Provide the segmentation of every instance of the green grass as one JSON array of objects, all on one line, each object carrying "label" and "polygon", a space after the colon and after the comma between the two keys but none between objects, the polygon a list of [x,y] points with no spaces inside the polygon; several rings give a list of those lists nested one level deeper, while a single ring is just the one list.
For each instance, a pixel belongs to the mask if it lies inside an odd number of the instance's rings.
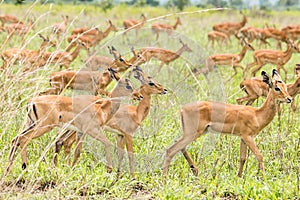
[{"label": "green grass", "polygon": [[[170,64],[170,78],[166,67],[154,78],[169,90],[166,96],[153,96],[150,113],[134,136],[136,179],[131,181],[128,171],[128,160],[125,159],[122,168],[123,177],[116,181],[116,168],[117,156],[115,144],[111,149],[114,161],[114,171],[110,174],[106,172],[105,163],[104,145],[88,137],[85,143],[83,152],[77,165],[73,170],[65,164],[64,153],[60,154],[58,167],[52,168],[53,146],[57,129],[31,142],[28,146],[29,165],[27,171],[22,171],[19,150],[11,172],[3,178],[4,182],[0,187],[0,194],[2,199],[42,199],[56,199],[61,198],[76,199],[87,195],[98,199],[268,199],[299,199],[299,143],[299,111],[293,113],[288,105],[284,105],[284,112],[282,116],[282,125],[279,129],[277,117],[255,139],[264,158],[266,173],[257,175],[258,163],[253,154],[249,154],[242,178],[237,177],[239,162],[239,138],[225,135],[207,134],[188,146],[188,150],[194,159],[199,170],[198,177],[192,174],[184,158],[180,153],[172,160],[168,178],[162,176],[162,166],[166,148],[182,135],[179,120],[179,109],[181,105],[198,100],[216,100],[235,104],[235,99],[245,94],[239,89],[239,83],[243,80],[241,72],[228,83],[223,82],[234,72],[230,67],[218,67],[221,74],[213,73],[209,75],[210,82],[206,82],[204,76],[192,77],[189,68],[201,67],[204,57],[214,53],[238,53],[241,49],[236,40],[232,38],[232,43],[227,47],[205,49],[206,36],[214,23],[231,20],[238,21],[242,18],[237,11],[222,12],[210,11],[203,13],[190,13],[180,14],[183,25],[178,27],[178,33],[169,38],[162,34],[159,44],[155,43],[150,27],[155,20],[148,22],[136,38],[134,32],[129,34],[130,44],[125,43],[121,31],[112,35],[96,48],[98,54],[109,55],[106,45],[114,45],[125,57],[129,58],[130,47],[159,46],[176,51],[180,47],[178,37],[189,44],[194,50],[192,54],[184,53],[182,58]],[[28,50],[39,48],[40,40],[35,34],[39,32],[54,39],[49,26],[54,23],[62,21],[61,14],[68,14],[72,22],[68,28],[68,36],[73,28],[83,26],[98,26],[103,30],[106,25],[105,19],[110,19],[122,30],[122,20],[128,18],[138,19],[142,12],[150,19],[169,14],[166,9],[146,7],[141,8],[118,6],[104,14],[98,6],[63,6],[51,5],[17,6],[1,4],[0,13],[13,13],[22,19],[34,16],[36,20],[35,30],[29,32],[26,38]],[[59,71],[58,67],[50,65],[29,74],[22,73],[22,65],[15,64],[4,73],[0,73],[1,92],[0,97],[0,149],[1,175],[5,169],[11,140],[25,128],[26,104],[29,99],[48,88],[48,77],[54,71]],[[248,25],[262,27],[266,21],[274,22],[279,27],[297,22],[300,13],[290,12],[269,12],[265,18],[255,15],[254,11],[246,11],[248,18]],[[160,62],[154,60],[142,66],[145,72],[153,77]],[[286,66],[289,70],[288,83],[294,82],[293,67],[298,61],[299,55],[294,55]],[[79,56],[71,65],[71,69],[79,69],[87,55],[83,50]],[[252,61],[252,52],[248,53],[242,62],[243,66]],[[174,14],[161,21],[173,24],[176,18],[175,10]],[[16,37],[11,43],[11,47],[20,47],[20,40]],[[58,45],[57,50],[64,49],[67,43],[65,40]],[[116,134],[106,133],[114,145]],[[275,66],[267,65],[262,68],[268,72]],[[6,33],[0,33],[0,41],[4,40]],[[197,8],[187,8],[187,12],[194,12]],[[276,48],[276,42],[272,41],[270,48]],[[254,106],[260,105],[264,100],[260,99]],[[7,43],[2,50],[10,48]],[[74,95],[69,90],[66,95]]]}]

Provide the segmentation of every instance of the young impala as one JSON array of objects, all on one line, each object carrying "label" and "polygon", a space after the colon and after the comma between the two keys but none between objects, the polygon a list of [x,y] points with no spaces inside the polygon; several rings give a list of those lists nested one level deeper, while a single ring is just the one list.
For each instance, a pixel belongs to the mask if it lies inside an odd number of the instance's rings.
[{"label": "young impala", "polygon": [[175,60],[180,57],[183,52],[192,52],[192,49],[186,44],[181,41],[183,40],[179,40],[179,42],[183,45],[175,52],[166,49],[155,47],[145,47],[140,49],[141,54],[145,60],[145,61],[149,61],[151,58],[155,58],[161,61],[161,63],[157,72],[158,74],[163,66],[164,64],[169,65],[169,63]]},{"label": "young impala", "polygon": [[141,29],[144,24],[146,20],[146,18],[144,14],[141,14],[141,20],[140,22],[136,20],[132,19],[127,19],[123,21],[123,25],[125,30],[124,33],[125,34],[129,31],[133,29],[137,30],[136,31],[136,36],[137,34],[139,29]]},{"label": "young impala", "polygon": [[5,23],[22,23],[16,16],[9,14],[1,14],[0,16],[1,26],[4,27]]},{"label": "young impala", "polygon": [[117,32],[118,30],[114,24],[112,24],[111,20],[107,20],[108,26],[104,32],[98,30],[97,32],[96,30],[94,35],[90,34],[86,35],[81,35],[75,34],[77,35],[72,35],[69,37],[68,38],[68,42],[70,43],[66,50],[67,51],[68,51],[74,47],[75,45],[76,47],[76,41],[79,41],[84,42],[90,46],[88,47],[94,47],[100,43],[100,41],[101,41],[108,36],[111,31]]},{"label": "young impala", "polygon": [[[134,133],[149,113],[151,104],[151,94],[166,94],[167,90],[162,86],[150,77],[146,76],[138,66],[133,69],[136,78],[140,80],[141,84],[139,91],[143,97],[137,106],[133,105],[122,104],[119,109],[113,117],[108,121],[104,127],[104,130],[112,131],[118,134],[117,142],[118,150],[118,172],[120,172],[122,162],[124,155],[124,144],[126,144],[129,160],[130,172],[132,179],[134,176],[134,170],[133,151],[132,138]],[[55,151],[54,162],[55,166],[57,163],[57,155],[60,151],[63,145],[67,156],[67,163],[70,163],[69,157],[70,150],[72,145],[75,141],[76,137],[76,131],[66,131],[62,136],[57,139]],[[81,151],[81,143],[79,148]]]},{"label": "young impala", "polygon": [[187,145],[208,131],[210,128],[215,131],[241,137],[240,148],[240,165],[238,175],[240,178],[242,175],[243,167],[247,157],[247,148],[249,148],[254,154],[259,163],[259,169],[264,171],[263,157],[258,148],[254,140],[255,136],[272,121],[276,113],[276,107],[277,101],[291,103],[292,99],[288,93],[286,84],[282,80],[278,72],[274,68],[273,73],[273,81],[263,70],[262,74],[264,82],[268,84],[269,88],[268,96],[262,106],[258,108],[248,106],[227,104],[223,103],[207,101],[201,101],[192,103],[182,106],[180,111],[183,133],[181,138],[166,150],[163,173],[167,176],[168,169],[171,161],[175,154],[181,150],[194,174],[197,175],[198,171],[192,159],[186,150]]},{"label": "young impala", "polygon": [[290,59],[292,55],[292,53],[299,53],[299,49],[298,48],[294,43],[293,41],[287,40],[288,47],[286,51],[274,50],[259,50],[255,51],[253,55],[255,61],[249,64],[248,64],[244,71],[244,77],[245,77],[250,68],[256,65],[256,66],[251,72],[251,76],[254,77],[257,71],[259,71],[262,67],[268,63],[276,65],[277,67],[278,72],[280,72],[280,69],[283,69],[285,73],[285,81],[287,78],[287,71],[284,67],[284,66]]},{"label": "young impala", "polygon": [[34,97],[29,101],[27,109],[28,114],[27,117],[27,128],[19,134],[13,139],[9,155],[9,164],[6,172],[8,173],[15,157],[15,153],[18,147],[21,149],[22,165],[23,170],[27,167],[27,158],[26,147],[30,141],[43,135],[49,132],[55,127],[59,127],[78,131],[82,133],[87,134],[104,143],[106,151],[107,163],[108,170],[111,171],[112,167],[112,162],[110,154],[110,142],[102,133],[102,126],[116,113],[120,106],[121,101],[120,97],[132,96],[132,98],[140,99],[143,96],[133,88],[129,80],[121,80],[118,73],[111,69],[109,69],[111,75],[118,83],[112,92],[109,99],[105,99],[95,96],[78,96],[73,98],[65,96],[53,95],[47,95]]},{"label": "young impala", "polygon": [[156,41],[158,40],[160,32],[165,32],[169,35],[173,33],[174,30],[176,30],[178,25],[182,25],[181,21],[179,17],[178,16],[174,25],[170,25],[166,24],[158,23],[153,24],[152,27],[151,26],[153,32],[156,36]]},{"label": "young impala", "polygon": [[207,73],[212,71],[215,65],[232,66],[234,70],[234,73],[227,81],[231,80],[237,73],[237,68],[244,70],[244,69],[240,63],[243,59],[247,51],[247,50],[254,51],[254,49],[249,43],[244,40],[242,40],[242,45],[243,47],[240,53],[238,54],[217,54],[209,56],[206,61],[207,65],[202,69],[202,73],[207,74]]},{"label": "young impala", "polygon": [[56,23],[52,25],[53,33],[57,35],[56,36],[58,40],[60,39],[60,35],[63,34],[65,34],[67,29],[67,26],[69,18],[68,16],[64,16],[63,14],[62,18],[63,16],[63,22],[59,23]]},{"label": "young impala", "polygon": [[37,50],[31,50],[19,48],[15,48],[9,49],[1,53],[1,59],[3,60],[3,64],[0,69],[4,70],[5,69],[10,65],[15,63],[17,61],[23,62],[26,66],[23,68],[26,69],[27,65],[28,64],[32,64],[30,65],[35,66],[36,64],[41,58],[44,53],[48,47],[52,47],[56,46],[56,43],[55,43],[47,38],[49,37],[46,38],[40,34],[38,34],[39,36],[43,41],[40,46],[41,47]]},{"label": "young impala", "polygon": [[213,30],[216,31],[225,33],[227,35],[236,35],[242,27],[244,27],[247,22],[247,19],[245,15],[243,15],[243,20],[240,22],[225,22],[213,25]]}]

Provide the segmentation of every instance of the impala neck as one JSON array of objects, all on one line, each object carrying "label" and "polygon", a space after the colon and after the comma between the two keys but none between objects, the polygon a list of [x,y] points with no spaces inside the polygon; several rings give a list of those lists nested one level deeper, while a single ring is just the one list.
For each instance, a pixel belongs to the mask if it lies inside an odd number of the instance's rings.
[{"label": "impala neck", "polygon": [[287,50],[284,52],[283,53],[283,57],[284,61],[288,62],[286,61],[290,60],[291,57],[293,52],[291,51],[293,51],[291,46],[288,46]]},{"label": "impala neck", "polygon": [[292,84],[287,85],[287,89],[289,94],[290,94],[290,96],[294,98],[300,91],[300,78],[297,78],[295,82]]},{"label": "impala neck", "polygon": [[175,30],[179,24],[179,21],[178,18],[173,26],[174,31]]},{"label": "impala neck", "polygon": [[276,113],[276,101],[274,91],[271,89],[269,89],[269,92],[265,101],[261,107],[257,109],[256,115],[257,121],[258,122],[261,129],[268,125],[273,119]]},{"label": "impala neck", "polygon": [[137,115],[138,123],[141,123],[146,117],[149,113],[150,109],[151,96],[152,95],[148,93],[142,88],[140,91],[141,95],[142,93],[143,98],[139,103],[137,107]]},{"label": "impala neck", "polygon": [[75,60],[78,55],[80,51],[81,47],[82,46],[78,45],[77,46],[73,52],[71,54],[72,60]]},{"label": "impala neck", "polygon": [[247,51],[247,47],[245,46],[244,45],[240,53],[239,54],[239,61],[243,60],[244,57]]},{"label": "impala neck", "polygon": [[172,60],[176,59],[181,56],[182,53],[186,50],[185,46],[182,46],[179,50],[175,52],[175,54],[171,57],[171,61]]},{"label": "impala neck", "polygon": [[105,31],[103,33],[103,37],[107,37],[111,30],[112,26],[110,24]]},{"label": "impala neck", "polygon": [[246,16],[244,16],[242,22],[240,24],[242,27],[245,26],[246,22],[247,24],[247,20]]}]

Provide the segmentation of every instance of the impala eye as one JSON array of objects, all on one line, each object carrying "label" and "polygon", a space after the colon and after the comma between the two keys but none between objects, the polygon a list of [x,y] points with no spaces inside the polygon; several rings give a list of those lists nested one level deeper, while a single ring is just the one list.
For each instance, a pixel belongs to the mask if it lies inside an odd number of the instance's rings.
[{"label": "impala eye", "polygon": [[275,86],[275,91],[281,91],[280,88],[276,87]]},{"label": "impala eye", "polygon": [[126,85],[126,89],[131,90],[132,90],[132,87],[130,85]]},{"label": "impala eye", "polygon": [[120,62],[124,62],[124,59],[120,58],[119,60]]},{"label": "impala eye", "polygon": [[156,85],[152,82],[149,82],[150,87],[151,86],[152,86]]}]

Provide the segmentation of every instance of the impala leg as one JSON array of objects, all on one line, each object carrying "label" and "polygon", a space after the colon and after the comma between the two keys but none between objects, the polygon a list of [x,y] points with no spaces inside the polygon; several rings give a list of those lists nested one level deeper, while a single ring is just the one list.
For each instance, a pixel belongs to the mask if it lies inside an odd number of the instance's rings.
[{"label": "impala leg", "polygon": [[259,163],[259,170],[264,171],[264,168],[263,157],[254,141],[254,138],[251,136],[245,134],[242,138],[245,143],[254,154]]},{"label": "impala leg", "polygon": [[130,172],[131,178],[134,178],[134,156],[133,149],[132,140],[132,136],[130,135],[126,135],[125,138],[126,142],[126,146],[128,155],[129,161]]},{"label": "impala leg", "polygon": [[240,144],[240,165],[238,175],[238,177],[242,177],[243,168],[246,160],[247,154],[247,146],[245,142],[244,143],[243,139],[241,139]]},{"label": "impala leg", "polygon": [[175,143],[166,150],[166,154],[164,163],[163,172],[164,175],[167,175],[169,166],[172,159],[175,155],[176,154],[180,151],[186,148],[187,145],[191,143],[194,139],[194,135],[185,135],[182,137]]},{"label": "impala leg", "polygon": [[20,146],[21,151],[22,165],[22,169],[25,169],[27,166],[27,153],[26,148],[29,142],[34,139],[38,137],[39,137],[47,132],[51,131],[53,128],[53,126],[39,127],[35,126],[31,126],[13,139],[12,144],[15,148],[13,146],[12,151],[11,153],[10,151],[10,157],[9,159],[11,163],[13,161],[15,152],[18,146]]},{"label": "impala leg", "polygon": [[54,166],[57,166],[58,158],[57,159],[59,152],[60,154],[61,149],[63,145],[64,140],[65,140],[67,135],[69,134],[69,130],[65,131],[62,135],[59,136],[61,137],[58,137],[55,143],[55,151],[53,159],[53,162]]},{"label": "impala leg", "polygon": [[80,156],[82,148],[82,145],[85,134],[78,132],[76,132],[76,139],[75,146],[74,155],[74,159],[72,165],[72,169],[75,166],[78,160],[78,159]]},{"label": "impala leg", "polygon": [[125,151],[124,150],[124,136],[122,135],[118,135],[117,138],[117,146],[118,150],[117,148],[118,154],[118,169],[117,167],[118,176],[120,176],[121,169],[121,165],[123,160]]},{"label": "impala leg", "polygon": [[198,174],[198,170],[194,162],[187,151],[186,152],[186,148],[185,148],[181,150],[185,158],[189,164],[190,168],[196,177]]},{"label": "impala leg", "polygon": [[247,65],[243,72],[243,77],[245,78],[247,73],[251,67],[255,66],[257,64],[255,60],[254,62]]},{"label": "impala leg", "polygon": [[263,65],[259,63],[258,64],[252,71],[251,74],[252,77],[255,77],[256,72],[260,70],[261,69]]},{"label": "impala leg", "polygon": [[66,161],[67,165],[70,165],[70,156],[71,148],[73,144],[76,140],[76,131],[72,131],[74,132],[71,132],[69,136],[63,141],[64,150],[66,157]]},{"label": "impala leg", "polygon": [[247,96],[240,98],[239,98],[236,100],[239,105],[240,105],[245,101],[247,101],[246,105],[252,105],[254,101],[258,98],[257,96],[253,96],[247,95]]},{"label": "impala leg", "polygon": [[97,128],[95,128],[89,131],[87,131],[88,134],[97,140],[102,142],[105,146],[106,155],[107,165],[107,170],[109,173],[112,172],[112,160],[110,150],[110,146],[111,146],[110,142],[107,137],[102,134],[102,130]]}]

